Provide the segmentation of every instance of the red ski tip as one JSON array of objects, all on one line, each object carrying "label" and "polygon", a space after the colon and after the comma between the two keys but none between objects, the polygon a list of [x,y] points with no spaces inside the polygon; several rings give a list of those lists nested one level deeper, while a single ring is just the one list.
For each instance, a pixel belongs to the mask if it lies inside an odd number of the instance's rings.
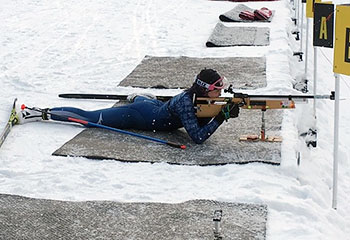
[{"label": "red ski tip", "polygon": [[185,145],[181,145],[180,148],[182,149],[186,149],[186,146]]},{"label": "red ski tip", "polygon": [[25,104],[22,104],[21,106],[21,110],[24,110],[26,108]]}]

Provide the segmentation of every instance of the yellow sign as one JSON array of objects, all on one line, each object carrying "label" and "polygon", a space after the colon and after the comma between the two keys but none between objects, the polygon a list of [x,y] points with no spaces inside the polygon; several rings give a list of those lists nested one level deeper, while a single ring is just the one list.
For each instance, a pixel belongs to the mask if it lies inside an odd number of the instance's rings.
[{"label": "yellow sign", "polygon": [[314,3],[322,3],[322,0],[307,0],[306,3],[306,17],[308,18],[312,18],[314,17],[313,13],[314,15]]},{"label": "yellow sign", "polygon": [[336,8],[336,13],[335,36],[334,60],[333,72],[346,75],[350,75],[350,5],[338,5]]}]

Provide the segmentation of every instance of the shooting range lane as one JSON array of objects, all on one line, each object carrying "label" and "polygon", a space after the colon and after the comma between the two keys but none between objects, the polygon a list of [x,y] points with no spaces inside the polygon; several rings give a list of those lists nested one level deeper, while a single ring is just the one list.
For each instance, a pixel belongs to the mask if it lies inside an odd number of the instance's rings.
[{"label": "shooting range lane", "polygon": [[195,76],[202,68],[212,68],[216,70],[230,82],[237,89],[254,89],[266,87],[266,61],[265,57],[237,57],[211,58],[177,57],[160,57],[146,56],[141,62],[126,78],[122,80],[119,86],[127,86],[148,88],[161,85],[167,88],[179,88],[183,89],[188,88],[192,85]]},{"label": "shooting range lane", "polygon": [[[253,134],[259,134],[261,126],[261,110],[241,110],[240,118],[232,119],[225,123],[202,145],[195,144],[183,129],[172,132],[158,132],[127,130],[140,134],[168,141],[186,145],[187,149],[178,149],[114,132],[100,129],[85,129],[53,153],[58,156],[79,156],[91,159],[106,159],[130,162],[164,162],[183,165],[219,165],[233,163],[261,162],[275,164],[280,164],[281,158],[281,143],[275,142],[239,142],[240,135]],[[150,87],[158,85],[162,85],[168,88],[186,88],[192,85],[194,74],[198,72],[205,67],[212,67],[218,71],[227,78],[229,82],[234,84],[233,88],[248,89],[256,89],[266,86],[266,59],[261,57],[209,58],[169,57],[158,57],[146,56],[138,66],[119,84],[125,86]],[[279,111],[267,111],[265,114],[267,135],[280,135],[282,117]]]},{"label": "shooting range lane", "polygon": [[[189,137],[184,129],[182,129],[172,132],[161,132],[139,131],[133,130],[132,132],[186,145],[188,147],[184,150],[175,148],[126,135],[106,130],[91,128],[84,130],[53,153],[53,155],[62,156],[79,156],[91,159],[106,159],[130,162],[164,162],[173,164],[188,165],[219,165],[235,163],[239,163],[260,162],[274,164],[280,164],[281,160],[281,142],[255,142],[239,141],[240,135],[253,134],[259,134],[261,125],[261,110],[248,110],[242,109],[239,118],[231,119],[225,123],[203,144],[195,144]],[[267,136],[272,135],[280,135],[282,120],[281,110],[265,111],[265,123]]]},{"label": "shooting range lane", "polygon": [[222,209],[222,216],[219,220],[221,230],[218,234],[224,239],[266,239],[267,206],[258,204],[248,204],[221,202],[208,200],[193,200],[175,204],[161,203],[145,203],[139,202],[121,203],[113,201],[87,201],[79,202],[36,199],[12,195],[0,194],[0,210],[2,214],[0,220],[0,239],[7,239],[29,239],[124,239],[145,240],[162,239],[166,240],[181,239],[213,239],[214,233],[214,212]]}]

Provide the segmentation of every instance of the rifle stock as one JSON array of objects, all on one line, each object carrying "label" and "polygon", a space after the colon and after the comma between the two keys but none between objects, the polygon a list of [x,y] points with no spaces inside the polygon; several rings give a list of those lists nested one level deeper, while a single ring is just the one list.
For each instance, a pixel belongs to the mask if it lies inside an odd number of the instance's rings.
[{"label": "rifle stock", "polygon": [[222,109],[226,104],[231,103],[238,104],[241,108],[246,109],[257,109],[261,110],[274,109],[295,109],[295,101],[286,98],[276,99],[271,99],[260,97],[256,98],[252,98],[248,96],[243,98],[232,98],[228,97],[216,98],[196,98],[196,108],[197,112],[196,113],[197,117],[202,117],[200,118],[209,117],[213,117],[217,115]]}]

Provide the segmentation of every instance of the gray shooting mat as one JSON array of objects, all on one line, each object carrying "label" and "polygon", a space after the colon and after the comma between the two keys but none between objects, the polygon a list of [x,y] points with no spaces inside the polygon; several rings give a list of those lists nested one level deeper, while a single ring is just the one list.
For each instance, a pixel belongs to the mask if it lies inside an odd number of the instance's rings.
[{"label": "gray shooting mat", "polygon": [[[68,156],[85,157],[90,159],[111,160],[116,160],[126,162],[148,162],[155,163],[164,162],[172,164],[205,166],[210,165],[219,165],[235,163],[242,164],[240,163],[261,162],[279,165],[281,161],[281,142],[263,142],[259,141],[255,142],[239,141],[239,136],[247,134],[259,134],[261,127],[261,110],[247,110],[241,109],[239,118],[231,119],[220,126],[214,134],[202,144],[195,144],[190,138],[183,128],[172,132],[159,132],[128,130],[136,133],[144,135],[186,145],[187,149],[174,148],[166,145],[103,129],[92,128],[86,129],[67,142],[52,154],[58,156]],[[276,136],[280,135],[282,120],[282,110],[266,110],[265,115],[266,134]]]},{"label": "gray shooting mat", "polygon": [[272,11],[272,14],[270,18],[266,20],[245,20],[240,18],[239,15],[242,11],[248,11],[254,13],[254,11],[255,9],[250,8],[247,6],[243,4],[239,4],[231,10],[220,15],[219,18],[221,21],[226,22],[254,22],[252,21],[261,22],[271,22],[275,11]]},{"label": "gray shooting mat", "polygon": [[170,240],[206,239],[210,240],[214,239],[214,224],[213,219],[215,210],[222,210],[220,238],[227,239],[261,240],[266,238],[266,226],[268,210],[266,205],[222,202],[207,200],[192,200],[176,204],[162,203],[123,203],[111,201],[88,201],[78,202],[37,199],[13,195],[0,194],[0,239],[118,239],[151,240],[155,239]]},{"label": "gray shooting mat", "polygon": [[220,47],[241,46],[265,46],[269,45],[269,41],[270,29],[267,27],[228,27],[219,22],[216,25],[212,33],[206,43],[206,47]]},{"label": "gray shooting mat", "polygon": [[223,76],[237,89],[254,89],[264,87],[266,86],[266,61],[265,57],[237,57],[215,58],[197,58],[180,56],[182,57],[160,57],[146,56],[141,62],[126,78],[122,80],[119,86],[127,86],[147,88],[151,87],[155,87],[160,85],[166,88],[181,89],[189,88],[192,84],[196,75],[204,68],[211,68],[215,69]]}]

